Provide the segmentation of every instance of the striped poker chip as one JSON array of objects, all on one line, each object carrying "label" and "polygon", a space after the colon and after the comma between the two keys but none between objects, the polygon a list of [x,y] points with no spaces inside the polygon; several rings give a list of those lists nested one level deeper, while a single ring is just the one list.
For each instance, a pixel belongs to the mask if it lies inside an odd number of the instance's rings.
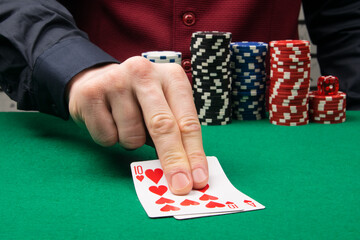
[{"label": "striped poker chip", "polygon": [[271,123],[278,125],[295,126],[304,125],[309,122],[309,114],[308,110],[310,81],[310,62],[311,58],[310,51],[310,44],[308,41],[300,40],[282,40],[280,41],[273,41],[269,43],[270,47],[270,78],[269,89],[267,93],[268,99],[269,118]]},{"label": "striped poker chip", "polygon": [[309,124],[309,120],[305,120],[301,122],[293,121],[286,121],[276,120],[272,120],[270,117],[270,123],[274,125],[289,126],[300,126]]},{"label": "striped poker chip", "polygon": [[145,52],[141,54],[142,56],[152,62],[157,63],[174,63],[181,64],[182,57],[182,53],[181,52],[171,51],[148,51],[150,52]]},{"label": "striped poker chip", "polygon": [[196,32],[192,34],[190,47],[192,68],[193,88],[193,94],[195,106],[198,112],[199,121],[203,125],[223,125],[231,123],[231,80],[232,76],[230,68],[230,52],[229,48],[231,40],[231,33],[225,32]]},{"label": "striped poker chip", "polygon": [[231,60],[230,66],[232,71],[232,102],[233,118],[239,120],[259,120],[265,118],[265,105],[266,73],[265,61],[268,49],[268,44],[261,42],[249,42],[245,41],[243,42],[234,42],[230,44]]},{"label": "striped poker chip", "polygon": [[324,124],[333,124],[345,122],[346,118],[346,94],[340,91],[335,95],[327,96],[319,95],[317,91],[312,91],[309,95],[309,107],[310,121],[312,122]]},{"label": "striped poker chip", "polygon": [[286,48],[301,47],[310,46],[310,42],[306,40],[280,40],[276,41],[272,41],[269,43],[270,47],[288,47]]}]

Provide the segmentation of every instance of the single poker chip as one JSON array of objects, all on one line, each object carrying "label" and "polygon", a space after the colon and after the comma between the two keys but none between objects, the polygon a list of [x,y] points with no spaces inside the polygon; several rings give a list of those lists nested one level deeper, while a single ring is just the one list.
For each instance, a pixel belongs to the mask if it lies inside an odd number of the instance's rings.
[{"label": "single poker chip", "polygon": [[192,38],[197,38],[214,39],[219,39],[217,38],[226,39],[231,39],[232,35],[232,33],[230,32],[211,31],[210,31],[200,31],[192,33]]},{"label": "single poker chip", "polygon": [[295,51],[310,52],[310,46],[305,46],[289,47],[271,47],[270,45],[270,50],[277,51]]},{"label": "single poker chip", "polygon": [[268,44],[272,47],[288,47],[288,48],[304,46],[310,46],[310,42],[306,40],[274,40],[276,41],[272,41]]},{"label": "single poker chip", "polygon": [[277,64],[273,61],[270,65],[271,68],[276,69],[280,68],[285,70],[288,71],[295,70],[299,69],[304,68],[308,70],[311,68],[311,63],[303,64],[305,65],[300,66],[297,64],[280,65]]},{"label": "single poker chip", "polygon": [[272,57],[274,63],[275,62],[288,62],[292,63],[303,62],[309,62],[311,61],[311,57],[310,56],[302,57],[296,57],[292,58],[284,57],[280,56],[282,57]]},{"label": "single poker chip", "polygon": [[181,52],[171,51],[148,51],[150,52],[146,52],[142,53],[142,56],[146,58],[156,58],[160,59],[175,58],[180,58],[182,57],[182,53]]},{"label": "single poker chip", "polygon": [[280,89],[289,90],[293,89],[296,90],[305,89],[309,89],[310,85],[310,83],[289,83],[275,82],[271,82],[269,86],[270,88],[275,89]]},{"label": "single poker chip", "polygon": [[311,69],[306,67],[291,68],[277,67],[271,67],[270,70],[275,73],[282,73],[286,72],[293,73],[299,73],[310,72]]},{"label": "single poker chip", "polygon": [[296,62],[290,61],[280,61],[270,60],[270,64],[275,64],[279,66],[297,66],[295,67],[304,66],[308,66],[310,62],[311,61],[300,61]]},{"label": "single poker chip", "polygon": [[200,124],[203,125],[226,125],[230,123],[231,123],[232,120],[231,117],[227,117],[221,120],[210,118],[199,118]]},{"label": "single poker chip", "polygon": [[308,99],[305,98],[301,99],[293,99],[274,97],[269,96],[268,100],[270,104],[275,104],[283,106],[298,106],[307,105],[308,103]]},{"label": "single poker chip", "polygon": [[346,109],[346,102],[342,102],[335,104],[318,104],[314,103],[311,101],[309,101],[309,105],[313,110],[318,111],[339,110]]},{"label": "single poker chip", "polygon": [[343,118],[343,119],[336,121],[331,121],[326,120],[324,121],[312,120],[310,121],[314,123],[325,124],[333,124],[344,123],[346,120],[346,118]]},{"label": "single poker chip", "polygon": [[310,113],[314,113],[316,115],[323,114],[329,116],[335,115],[334,116],[338,114],[345,113],[346,111],[346,109],[336,110],[321,110],[309,109]]},{"label": "single poker chip", "polygon": [[311,99],[315,99],[321,101],[331,101],[339,99],[346,99],[346,94],[344,92],[338,91],[338,93],[337,95],[325,96],[319,95],[318,96],[317,91],[311,91],[309,94],[309,98]]},{"label": "single poker chip", "polygon": [[308,53],[304,53],[300,55],[290,54],[281,53],[281,54],[270,53],[270,57],[274,58],[274,60],[279,59],[291,59],[289,60],[296,59],[303,59],[305,60],[310,59],[311,61],[311,55],[308,51]]},{"label": "single poker chip", "polygon": [[291,119],[306,118],[309,116],[308,113],[308,111],[305,111],[297,113],[281,112],[273,112],[271,109],[269,112],[269,116],[272,117],[282,118],[286,119],[287,118]]},{"label": "single poker chip", "polygon": [[289,126],[300,126],[309,124],[309,120],[307,120],[303,122],[282,122],[274,120],[273,121],[270,117],[270,123],[274,125]]},{"label": "single poker chip", "polygon": [[273,70],[271,70],[270,74],[270,78],[272,77],[283,78],[287,79],[288,78],[308,78],[310,76],[310,72],[309,71],[301,72],[277,72]]},{"label": "single poker chip", "polygon": [[301,113],[309,110],[309,106],[308,105],[298,106],[283,106],[275,104],[271,104],[270,106],[269,104],[269,111],[283,113],[292,113],[296,114],[297,113]]},{"label": "single poker chip", "polygon": [[274,48],[270,48],[269,52],[271,56],[272,54],[281,55],[302,55],[307,54],[311,51],[306,50],[304,51],[296,50],[298,51],[288,50],[274,50]]},{"label": "single poker chip", "polygon": [[279,123],[287,124],[291,124],[291,123],[293,124],[308,123],[310,122],[310,119],[308,118],[291,119],[278,118],[269,117],[269,118],[271,121],[275,121]]}]

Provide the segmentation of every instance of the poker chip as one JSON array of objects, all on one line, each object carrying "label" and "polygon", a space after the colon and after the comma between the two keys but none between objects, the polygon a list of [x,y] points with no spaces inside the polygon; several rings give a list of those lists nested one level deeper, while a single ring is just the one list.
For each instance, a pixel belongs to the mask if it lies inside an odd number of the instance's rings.
[{"label": "poker chip", "polygon": [[310,53],[310,42],[303,40],[281,40],[279,41],[273,41],[269,43],[270,49],[270,78],[269,89],[267,94],[269,115],[270,122],[275,125],[294,126],[299,126],[309,124],[309,104],[310,70],[310,62],[311,58]]},{"label": "poker chip", "polygon": [[245,41],[241,42],[234,42],[230,44],[232,79],[232,115],[234,119],[241,120],[259,120],[265,118],[265,107],[266,71],[265,61],[268,49],[268,44],[261,42],[250,42]]},{"label": "poker chip", "polygon": [[182,54],[181,52],[171,51],[148,51],[150,52],[145,52],[141,54],[142,56],[152,62],[157,63],[176,63],[180,65],[181,65],[182,58]]},{"label": "poker chip", "polygon": [[313,122],[323,124],[333,124],[342,123],[346,121],[346,93],[339,91],[334,95],[320,95],[318,91],[311,91],[309,94],[309,111],[310,121]]},{"label": "poker chip", "polygon": [[230,56],[230,52],[229,48],[231,40],[231,33],[228,32],[207,31],[203,32],[195,32],[192,34],[190,47],[191,57],[194,101],[198,114],[199,120],[202,125],[225,125],[231,123],[231,83]]}]

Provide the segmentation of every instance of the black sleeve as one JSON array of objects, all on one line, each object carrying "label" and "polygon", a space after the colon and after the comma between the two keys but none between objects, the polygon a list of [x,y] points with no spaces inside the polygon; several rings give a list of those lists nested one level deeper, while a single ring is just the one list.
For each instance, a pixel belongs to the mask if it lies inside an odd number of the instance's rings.
[{"label": "black sleeve", "polygon": [[64,97],[66,86],[69,80],[79,72],[94,65],[118,61],[91,43],[88,39],[86,34],[77,28],[71,15],[61,4],[54,0],[0,0],[0,84],[2,88],[13,100],[17,101],[19,109],[28,110],[37,110],[67,119],[69,115],[67,103]]},{"label": "black sleeve", "polygon": [[360,0],[303,0],[304,13],[307,26],[312,42],[317,45],[318,57],[322,75],[334,75],[339,78],[340,86],[340,90],[347,92],[347,108],[350,110],[360,110]]}]

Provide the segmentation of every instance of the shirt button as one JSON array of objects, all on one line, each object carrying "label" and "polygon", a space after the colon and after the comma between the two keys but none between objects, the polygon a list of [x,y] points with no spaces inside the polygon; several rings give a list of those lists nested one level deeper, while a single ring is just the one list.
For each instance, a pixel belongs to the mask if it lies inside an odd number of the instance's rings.
[{"label": "shirt button", "polygon": [[190,26],[194,25],[196,21],[195,16],[195,14],[191,12],[187,12],[185,13],[184,13],[182,18],[183,22],[186,26]]},{"label": "shirt button", "polygon": [[182,62],[182,66],[186,73],[190,72],[191,70],[191,61],[188,59],[184,59]]}]

